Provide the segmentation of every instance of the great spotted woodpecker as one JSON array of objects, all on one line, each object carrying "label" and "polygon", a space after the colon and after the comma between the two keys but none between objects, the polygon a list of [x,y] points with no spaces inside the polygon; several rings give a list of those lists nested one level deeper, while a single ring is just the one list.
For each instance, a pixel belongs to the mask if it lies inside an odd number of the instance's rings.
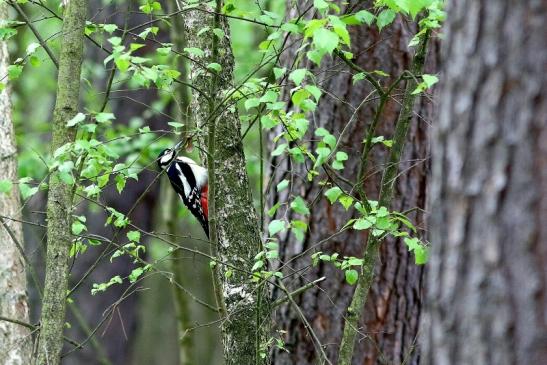
[{"label": "great spotted woodpecker", "polygon": [[161,152],[157,160],[159,168],[166,171],[172,186],[183,202],[190,211],[198,220],[202,226],[208,238],[209,237],[208,218],[208,177],[207,170],[188,157],[181,156],[177,156],[176,151],[178,145],[171,149],[166,149]]}]

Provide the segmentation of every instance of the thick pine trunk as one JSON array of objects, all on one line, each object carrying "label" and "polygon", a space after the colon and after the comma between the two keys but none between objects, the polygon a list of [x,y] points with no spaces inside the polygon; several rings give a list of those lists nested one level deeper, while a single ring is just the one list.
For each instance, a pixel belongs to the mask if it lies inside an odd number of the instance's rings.
[{"label": "thick pine trunk", "polygon": [[467,0],[450,2],[444,54],[446,65],[440,99],[439,121],[433,140],[433,159],[431,225],[432,256],[430,261],[427,314],[424,318],[424,364],[438,365],[459,364],[547,364],[547,147],[547,40],[547,5],[545,1],[526,0],[516,1]]},{"label": "thick pine trunk", "polygon": [[[416,364],[419,357],[416,344],[420,314],[423,270],[418,267],[402,242],[390,239],[381,244],[379,264],[376,268],[374,281],[360,321],[361,333],[357,339],[353,364]],[[355,288],[345,283],[343,272],[329,264],[320,264],[317,268],[304,270],[302,277],[292,282],[290,287],[295,288],[322,276],[327,276],[326,281],[320,284],[323,290],[309,290],[297,300],[325,348],[330,361],[336,361],[344,324],[344,316]],[[338,205],[332,207],[322,195],[323,191],[316,185],[312,187],[305,180],[306,172],[301,165],[291,165],[289,161],[274,158],[271,162],[274,176],[273,186],[291,174],[305,177],[293,179],[292,192],[307,199],[311,210],[308,233],[302,244],[289,234],[280,242],[282,261],[287,261],[341,229],[352,216]],[[427,135],[431,106],[425,97],[416,105],[405,149],[402,156],[391,210],[402,211],[425,206],[426,173],[428,152]],[[397,19],[394,24],[379,33],[377,29],[364,26],[353,28],[351,33],[355,63],[366,70],[382,70],[395,77],[409,67],[413,51],[406,46],[416,31],[404,21]],[[373,89],[364,81],[353,85],[349,69],[338,58],[331,61],[325,60],[320,69],[312,66],[312,71],[319,76],[318,84],[331,95],[323,95],[313,119],[314,127],[323,127],[338,136],[351,117],[355,109]],[[276,323],[280,329],[287,331],[285,338],[289,352],[275,352],[275,364],[318,364],[312,340],[294,310],[286,305],[278,310]],[[360,155],[366,131],[373,118],[375,101],[364,103],[357,113],[358,118],[341,141],[341,150],[347,152],[351,158],[345,164],[344,177],[356,181]],[[315,249],[328,253],[340,252],[341,256],[362,257],[364,243],[367,238],[363,231],[350,230],[331,239]],[[377,199],[381,173],[388,149],[377,146],[372,149],[365,187],[369,199]],[[376,134],[391,139],[400,108],[401,93],[401,88],[395,92],[395,100],[388,101]],[[291,263],[292,269],[303,269],[311,263],[310,255]],[[272,194],[267,208],[279,201],[287,201],[286,192]],[[409,215],[418,227],[423,227],[424,218],[422,213],[413,213]],[[285,56],[286,66],[291,64],[295,55],[294,50]],[[425,71],[435,69],[430,61]],[[436,59],[434,53],[429,59]]]},{"label": "thick pine trunk", "polygon": [[[21,223],[1,218],[0,223],[0,317],[6,317],[0,320],[0,364],[7,365],[24,365],[30,362],[32,340],[29,329],[19,324],[7,322],[6,319],[28,323],[29,317],[26,289],[25,264],[20,251],[23,247],[23,235]],[[17,164],[15,138],[11,115],[10,88],[4,85],[4,89],[0,93],[0,180],[17,181]],[[13,184],[11,190],[5,193],[0,193],[0,215],[19,220],[21,219],[21,204],[17,185]],[[9,57],[7,43],[3,41],[0,44],[0,75],[7,75],[7,68],[9,64]],[[4,22],[8,20],[7,13],[7,4],[0,2],[0,21]]]},{"label": "thick pine trunk", "polygon": [[[50,176],[47,209],[47,248],[45,286],[42,306],[40,332],[37,346],[37,355],[34,362],[37,365],[49,364],[54,365],[59,364],[63,340],[63,332],[65,324],[66,295],[68,287],[69,270],[69,251],[72,238],[71,234],[72,186],[68,185],[61,181],[56,172]],[[67,122],[78,113],[81,65],[83,58],[83,42],[87,3],[82,0],[71,0],[66,2],[64,17],[57,87],[57,95],[53,116],[51,149],[52,153],[60,147],[73,141],[75,137],[75,129],[66,127]]]}]

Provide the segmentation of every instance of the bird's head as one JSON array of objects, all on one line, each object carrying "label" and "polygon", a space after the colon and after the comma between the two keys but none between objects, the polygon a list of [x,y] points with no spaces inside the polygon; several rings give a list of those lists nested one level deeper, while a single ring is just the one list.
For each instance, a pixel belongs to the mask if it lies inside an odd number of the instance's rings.
[{"label": "bird's head", "polygon": [[179,147],[182,143],[183,142],[179,142],[175,147],[168,149],[164,149],[159,155],[157,159],[157,162],[160,169],[166,169],[171,163],[176,156],[176,152]]},{"label": "bird's head", "polygon": [[166,169],[174,158],[175,156],[175,151],[172,149],[164,149],[159,155],[157,159],[157,162],[160,169]]}]

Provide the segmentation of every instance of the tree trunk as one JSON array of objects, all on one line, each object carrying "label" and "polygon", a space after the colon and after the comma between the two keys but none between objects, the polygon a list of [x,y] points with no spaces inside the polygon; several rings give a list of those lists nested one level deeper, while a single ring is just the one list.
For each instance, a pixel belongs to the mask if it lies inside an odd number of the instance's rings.
[{"label": "tree trunk", "polygon": [[[24,245],[22,226],[19,222],[0,219],[0,317],[7,319],[29,323],[29,315],[26,290],[25,266],[22,252]],[[10,89],[6,84],[0,94],[0,181],[6,180],[12,182],[17,181],[17,166],[15,138],[11,115]],[[18,324],[8,322],[0,318],[0,364],[7,365],[24,365],[30,363],[31,351],[31,336],[28,328]],[[21,205],[17,185],[14,184],[8,192],[0,194],[0,214],[17,220],[21,220]],[[7,43],[3,40],[0,44],[0,74],[4,75],[8,74],[9,57]],[[8,20],[7,3],[0,3],[0,21],[4,22]]]},{"label": "tree trunk", "polygon": [[[360,333],[352,364],[416,364],[419,359],[416,343],[420,313],[423,269],[415,264],[402,241],[388,239],[380,245],[380,264],[376,266],[373,284],[360,320]],[[320,285],[324,290],[309,290],[297,300],[319,338],[326,347],[326,352],[330,360],[335,362],[338,356],[338,346],[342,337],[345,314],[355,288],[345,282],[343,273],[331,264],[320,263],[317,268],[305,269],[302,276],[290,283],[293,289],[322,276],[328,278]],[[350,32],[355,63],[366,70],[383,70],[391,75],[391,81],[409,67],[414,52],[406,46],[416,31],[400,18],[379,34],[377,28],[353,27]],[[311,71],[318,76],[318,84],[329,93],[323,96],[313,117],[314,127],[323,127],[338,137],[358,106],[373,89],[363,81],[353,85],[348,67],[337,58],[330,61],[324,60],[320,68],[311,65]],[[431,105],[425,97],[415,107],[406,146],[402,154],[391,210],[402,211],[425,206],[425,195],[427,159],[427,129],[431,113]],[[292,192],[305,198],[310,206],[309,231],[301,244],[291,235],[286,235],[280,242],[282,261],[287,261],[340,230],[352,215],[338,205],[331,206],[323,196],[322,186],[310,186],[304,178],[294,178],[292,184]],[[285,339],[289,352],[277,351],[274,355],[275,364],[318,364],[312,340],[295,312],[288,305],[278,309],[276,323],[286,332]],[[367,129],[373,118],[375,101],[364,103],[357,113],[357,119],[340,141],[341,149],[351,156],[345,164],[344,177],[356,182],[360,155]],[[367,235],[361,231],[348,230],[311,250],[310,254],[318,250],[328,253],[339,252],[341,256],[362,257]],[[381,172],[389,150],[382,146],[377,146],[371,151],[365,183],[365,190],[369,199],[378,199]],[[395,99],[388,100],[376,134],[391,140],[400,109],[401,93],[398,88]],[[291,165],[290,161],[273,158],[271,162],[274,188],[279,181],[290,176],[306,176],[307,171],[299,164]],[[312,262],[309,254],[295,261],[285,275],[306,267]],[[270,193],[268,208],[279,201],[287,201],[287,191]],[[423,227],[424,217],[419,211],[409,215],[417,227]],[[283,57],[288,68],[295,57],[294,49]],[[426,72],[434,70],[434,52],[426,67]],[[284,211],[280,209],[277,214],[284,215]]]},{"label": "tree trunk", "polygon": [[[192,105],[197,127],[207,131],[207,158],[209,173],[209,219],[211,240],[218,250],[218,256],[221,262],[217,266],[217,277],[221,283],[221,287],[216,287],[218,305],[222,308],[221,314],[228,317],[222,326],[222,336],[226,364],[261,364],[268,360],[259,356],[259,349],[269,328],[268,294],[266,290],[258,288],[250,282],[249,275],[254,262],[254,256],[262,249],[257,216],[253,208],[241,137],[239,116],[235,107],[218,104],[227,96],[232,85],[234,61],[229,38],[230,34],[226,18],[213,12],[220,13],[220,0],[217,0],[217,8],[213,9],[203,4],[211,12],[195,11],[188,12],[185,18],[185,25],[188,37],[188,46],[203,49],[205,56],[198,58],[201,64],[191,63],[191,83],[202,92],[195,93]],[[222,69],[203,67],[216,62]],[[220,28],[224,33],[220,36],[215,31]],[[206,26],[210,30],[199,34]]]},{"label": "tree trunk", "polygon": [[431,231],[432,253],[428,283],[428,307],[424,322],[424,363],[437,365],[456,364],[547,364],[547,245],[547,147],[547,83],[545,70],[547,65],[547,3],[535,0],[509,1],[468,1],[450,2],[444,54],[447,61],[444,74],[438,126],[433,139],[433,167],[431,197]]},{"label": "tree trunk", "polygon": [[[69,251],[72,239],[71,232],[72,187],[61,181],[56,172],[50,176],[47,209],[47,220],[48,218],[46,270],[44,296],[42,305],[40,333],[37,346],[37,356],[34,363],[39,365],[50,364],[55,365],[60,363],[60,354],[63,343],[63,331],[65,322],[66,296],[69,274]],[[73,141],[75,137],[75,128],[67,128],[66,124],[78,111],[81,65],[83,58],[83,42],[87,3],[82,0],[69,0],[65,6],[57,87],[57,94],[53,117],[51,149],[52,153],[62,146]]]}]

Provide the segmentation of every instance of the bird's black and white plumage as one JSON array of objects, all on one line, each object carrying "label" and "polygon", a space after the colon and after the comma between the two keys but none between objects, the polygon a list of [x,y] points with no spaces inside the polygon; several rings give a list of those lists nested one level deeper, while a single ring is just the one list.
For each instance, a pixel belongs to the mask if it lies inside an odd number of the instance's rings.
[{"label": "bird's black and white plumage", "polygon": [[209,236],[208,219],[208,202],[207,198],[208,188],[208,178],[207,169],[199,165],[193,160],[187,157],[181,156],[176,156],[176,149],[166,149],[159,154],[158,159],[158,165],[160,169],[165,170],[174,189],[188,209],[198,220],[202,226],[207,236]]}]

